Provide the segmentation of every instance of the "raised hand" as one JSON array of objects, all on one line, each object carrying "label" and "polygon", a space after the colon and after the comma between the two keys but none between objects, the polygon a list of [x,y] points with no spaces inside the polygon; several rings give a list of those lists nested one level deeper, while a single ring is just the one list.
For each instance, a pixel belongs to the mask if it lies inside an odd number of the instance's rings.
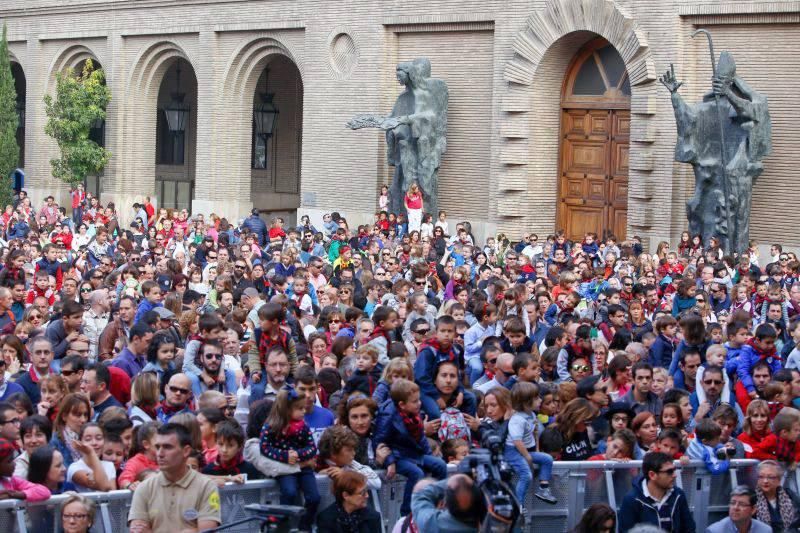
[{"label": "raised hand", "polygon": [[677,92],[679,88],[683,85],[683,82],[677,81],[675,73],[674,64],[670,64],[670,70],[666,71],[663,76],[659,77],[659,82],[663,84],[671,93]]}]

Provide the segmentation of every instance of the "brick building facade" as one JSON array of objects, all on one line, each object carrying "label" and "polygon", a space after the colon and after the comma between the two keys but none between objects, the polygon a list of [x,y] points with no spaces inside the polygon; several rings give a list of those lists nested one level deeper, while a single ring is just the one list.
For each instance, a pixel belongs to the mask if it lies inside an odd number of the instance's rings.
[{"label": "brick building facade", "polygon": [[[49,164],[57,149],[46,135],[43,95],[54,91],[56,72],[92,59],[104,67],[112,95],[103,140],[114,156],[100,180],[103,201],[115,201],[124,220],[129,204],[149,194],[163,205],[190,205],[193,212],[244,216],[253,206],[270,213],[308,213],[318,222],[323,212],[339,210],[353,225],[373,219],[379,187],[391,177],[380,131],[348,131],[343,124],[357,112],[389,112],[400,89],[393,78],[396,63],[419,56],[430,57],[434,76],[446,80],[450,91],[448,147],[440,173],[440,203],[452,220],[469,219],[479,235],[530,230],[545,234],[562,224],[577,232],[590,228],[658,240],[677,237],[685,226],[684,204],[695,184],[690,166],[672,162],[676,127],[668,93],[656,80],[673,62],[686,100],[694,103],[710,88],[711,71],[706,40],[689,38],[697,27],[712,30],[717,49],[734,53],[739,75],[770,99],[774,149],[754,190],[751,237],[799,245],[790,213],[796,211],[800,178],[792,163],[798,145],[790,129],[800,115],[794,96],[800,80],[793,43],[800,42],[800,2],[735,0],[433,0],[324,2],[288,0],[2,0],[0,16],[8,25],[12,60],[25,78],[25,183],[36,201],[53,191],[66,201],[66,189],[50,177]],[[265,168],[254,168],[252,110],[262,92],[272,92],[279,115],[275,135],[256,148]],[[178,78],[191,114],[180,146],[170,139],[159,115],[177,90]]]}]

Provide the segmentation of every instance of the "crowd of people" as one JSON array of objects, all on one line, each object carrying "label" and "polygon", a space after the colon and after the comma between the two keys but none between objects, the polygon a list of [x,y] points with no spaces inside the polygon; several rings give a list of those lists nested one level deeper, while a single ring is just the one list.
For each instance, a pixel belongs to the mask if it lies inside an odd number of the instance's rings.
[{"label": "crowd of people", "polygon": [[[406,199],[407,214],[387,213],[387,189],[383,189],[373,224],[351,228],[339,213],[326,214],[319,229],[304,215],[295,228],[278,218],[265,222],[256,210],[242,221],[154,207],[149,198],[132,206],[131,224],[121,224],[114,204],[103,206],[81,187],[74,189],[69,213],[50,197],[36,210],[23,190],[4,214],[0,287],[0,497],[39,501],[59,493],[74,492],[61,509],[65,531],[87,531],[95,508],[82,493],[123,489],[133,491],[130,531],[212,528],[221,522],[218,486],[266,477],[277,479],[283,505],[304,505],[299,529],[326,532],[376,531],[381,519],[369,501],[369,491],[400,474],[406,481],[397,531],[473,531],[482,513],[461,496],[475,493],[470,478],[447,477],[447,465],[460,463],[489,432],[502,438],[504,459],[516,473],[511,488],[521,503],[528,493],[550,505],[560,497],[550,486],[554,461],[643,461],[642,471],[618,510],[592,508],[580,523],[594,531],[626,531],[643,522],[668,531],[695,531],[685,495],[674,483],[680,464],[699,459],[712,474],[726,473],[732,458],[763,459],[754,493],[736,489],[732,501],[753,502],[745,513],[777,531],[791,531],[800,516],[800,498],[782,485],[783,474],[800,460],[800,263],[796,255],[772,244],[770,257],[760,258],[757,244],[733,257],[711,236],[683,234],[675,246],[662,241],[651,254],[636,235],[623,241],[591,233],[571,241],[562,230],[544,237],[525,232],[520,239],[498,233],[478,243],[468,222],[449,222],[446,211],[427,215],[413,188]],[[331,477],[335,503],[321,510],[317,475]]]}]

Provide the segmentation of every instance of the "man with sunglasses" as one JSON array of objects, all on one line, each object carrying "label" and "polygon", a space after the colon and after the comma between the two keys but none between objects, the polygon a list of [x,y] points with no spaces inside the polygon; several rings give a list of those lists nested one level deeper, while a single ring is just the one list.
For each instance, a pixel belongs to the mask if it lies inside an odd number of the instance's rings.
[{"label": "man with sunglasses", "polygon": [[[693,392],[689,398],[694,418],[696,422],[705,418],[711,418],[713,413],[722,403],[721,396],[724,385],[723,368],[711,365],[706,367],[702,376],[701,385],[706,396],[706,401],[700,403],[698,398],[697,391]],[[734,402],[732,406],[738,419],[737,427],[741,428],[744,421],[744,416],[742,411],[738,404]]]},{"label": "man with sunglasses", "polygon": [[190,413],[191,411],[189,403],[192,397],[191,380],[186,374],[179,373],[172,376],[164,390],[165,398],[156,408],[156,417],[162,424],[166,424],[174,416],[181,413]]},{"label": "man with sunglasses", "polygon": [[215,390],[224,394],[229,397],[236,394],[237,386],[235,372],[223,368],[224,358],[222,345],[217,341],[206,341],[201,347],[199,352],[200,358],[200,374],[188,373],[191,384],[192,391],[195,397],[199,397],[204,392],[208,390]]},{"label": "man with sunglasses", "polygon": [[642,479],[634,483],[632,490],[625,496],[618,512],[618,528],[620,533],[625,533],[640,524],[650,524],[670,533],[694,533],[696,529],[693,517],[689,509],[687,497],[681,489],[675,486],[677,471],[671,456],[660,452],[652,452],[645,455],[642,465]]}]

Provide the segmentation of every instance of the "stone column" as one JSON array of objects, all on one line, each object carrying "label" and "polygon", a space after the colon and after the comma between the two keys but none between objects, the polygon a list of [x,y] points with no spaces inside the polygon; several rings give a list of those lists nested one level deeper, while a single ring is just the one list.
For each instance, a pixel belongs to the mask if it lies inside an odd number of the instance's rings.
[{"label": "stone column", "polygon": [[[193,215],[201,213],[205,215],[212,213],[223,216],[233,223],[239,218],[247,216],[253,205],[249,194],[250,178],[231,171],[231,158],[240,157],[243,150],[250,151],[249,132],[247,145],[232,144],[231,140],[240,139],[237,133],[236,106],[231,104],[231,95],[226,94],[219,79],[224,71],[225,64],[215,64],[217,37],[211,30],[200,33],[199,60],[197,75],[198,85],[195,190],[191,211]],[[227,57],[217,58],[220,63],[227,61]]]}]

